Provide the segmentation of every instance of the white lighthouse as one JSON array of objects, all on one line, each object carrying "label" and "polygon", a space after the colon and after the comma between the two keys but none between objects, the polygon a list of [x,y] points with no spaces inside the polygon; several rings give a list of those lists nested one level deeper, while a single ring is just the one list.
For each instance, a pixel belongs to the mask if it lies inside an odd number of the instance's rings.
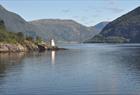
[{"label": "white lighthouse", "polygon": [[51,46],[54,47],[56,46],[53,38],[51,41]]}]

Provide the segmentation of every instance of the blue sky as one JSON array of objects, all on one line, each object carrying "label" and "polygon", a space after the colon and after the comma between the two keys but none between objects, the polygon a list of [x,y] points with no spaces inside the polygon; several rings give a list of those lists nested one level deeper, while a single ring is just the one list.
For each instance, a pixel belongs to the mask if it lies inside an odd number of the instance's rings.
[{"label": "blue sky", "polygon": [[140,0],[0,0],[0,4],[1,4],[7,9],[10,11],[12,11],[19,14],[20,15],[26,20],[28,21],[38,19],[72,19],[78,22],[87,26],[92,26],[100,22],[105,21],[109,21],[113,20],[122,15],[126,13],[139,6],[140,6]]}]

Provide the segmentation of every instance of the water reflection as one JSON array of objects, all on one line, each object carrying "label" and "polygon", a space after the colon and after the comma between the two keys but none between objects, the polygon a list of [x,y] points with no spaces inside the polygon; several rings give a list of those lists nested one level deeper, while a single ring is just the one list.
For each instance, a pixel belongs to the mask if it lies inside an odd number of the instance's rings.
[{"label": "water reflection", "polygon": [[55,61],[56,51],[51,51],[51,63],[54,64],[55,64]]},{"label": "water reflection", "polygon": [[23,60],[25,56],[25,53],[23,52],[19,52],[21,53],[0,53],[0,86],[6,82],[3,82],[7,79],[5,79],[9,73],[13,73],[11,72],[15,70],[16,72],[16,70],[14,69],[18,67],[18,72],[21,68],[20,67],[22,67],[20,63],[22,63]]},{"label": "water reflection", "polygon": [[7,70],[10,66],[13,66],[17,64],[21,63],[21,62],[25,55],[26,54],[22,52],[20,53],[4,53],[0,54],[0,74],[4,73],[6,69]]},{"label": "water reflection", "polygon": [[[137,95],[140,91],[140,47],[135,48],[131,46],[126,47],[113,45],[88,45],[88,46],[84,44],[83,47],[81,45],[73,46],[74,49],[70,49],[67,51],[57,51],[37,52],[33,52],[26,54],[21,53],[7,54],[0,54],[0,95],[23,95],[24,92],[27,95],[70,95],[81,95],[104,94],[108,95],[121,94],[126,94],[126,95],[130,94]],[[91,46],[88,48],[86,47]]]},{"label": "water reflection", "polygon": [[23,52],[19,52],[21,53],[1,53],[0,56],[0,64],[2,64],[7,63],[5,64],[10,63],[20,63],[21,59],[25,56],[25,53]]}]

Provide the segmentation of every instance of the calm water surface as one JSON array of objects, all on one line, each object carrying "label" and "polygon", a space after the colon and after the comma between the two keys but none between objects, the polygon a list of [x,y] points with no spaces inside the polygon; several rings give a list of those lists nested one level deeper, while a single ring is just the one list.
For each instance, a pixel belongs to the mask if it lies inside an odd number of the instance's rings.
[{"label": "calm water surface", "polygon": [[24,54],[26,53],[4,54],[0,54],[0,95],[91,95],[106,94],[110,95],[115,94],[136,95],[140,95],[140,44],[118,44],[114,45],[102,44],[74,44],[70,45],[61,45],[61,47],[69,48],[69,50],[60,51],[54,52],[56,51],[51,51],[43,53],[32,53]]}]

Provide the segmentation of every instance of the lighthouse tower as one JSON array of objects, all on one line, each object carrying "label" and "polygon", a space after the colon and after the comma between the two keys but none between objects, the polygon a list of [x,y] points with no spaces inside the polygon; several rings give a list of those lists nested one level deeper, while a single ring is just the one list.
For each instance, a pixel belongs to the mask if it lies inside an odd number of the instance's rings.
[{"label": "lighthouse tower", "polygon": [[51,41],[51,46],[54,47],[56,46],[53,38]]}]

